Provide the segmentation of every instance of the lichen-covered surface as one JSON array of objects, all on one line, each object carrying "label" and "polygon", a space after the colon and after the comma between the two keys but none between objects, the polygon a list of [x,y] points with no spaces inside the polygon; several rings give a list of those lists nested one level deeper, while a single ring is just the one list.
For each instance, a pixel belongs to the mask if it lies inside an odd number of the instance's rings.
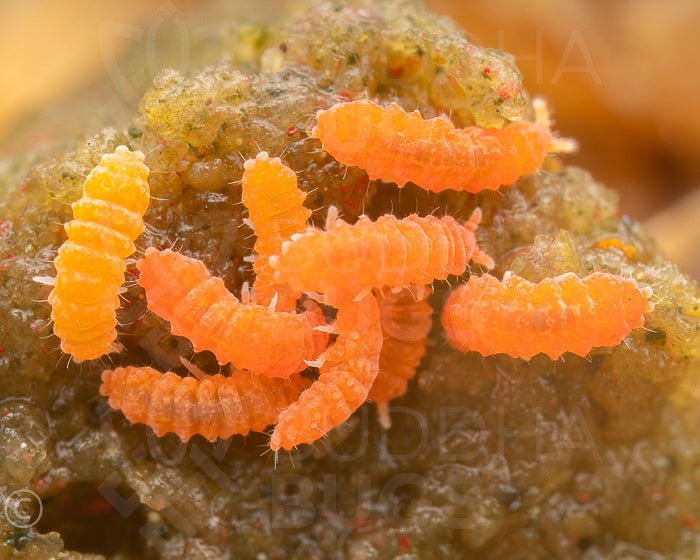
[{"label": "lichen-covered surface", "polygon": [[[700,361],[698,287],[666,260],[636,222],[617,213],[615,195],[583,171],[552,161],[541,172],[500,190],[476,196],[463,193],[428,194],[415,187],[369,182],[364,172],[338,164],[304,133],[316,110],[342,100],[368,96],[422,110],[426,117],[448,111],[458,125],[499,126],[526,113],[525,97],[511,55],[471,45],[466,34],[409,0],[320,4],[284,32],[280,42],[262,55],[261,73],[245,75],[221,61],[189,78],[165,69],[143,99],[138,115],[121,130],[103,129],[73,150],[34,164],[18,162],[0,168],[0,502],[6,506],[0,514],[0,558],[124,559],[374,558],[574,558],[700,558]],[[276,468],[263,433],[208,444],[200,435],[183,444],[173,434],[157,439],[147,427],[130,424],[98,396],[99,372],[107,365],[149,365],[182,372],[179,356],[187,356],[212,374],[219,370],[210,354],[191,356],[189,343],[168,335],[168,325],[146,311],[141,289],[130,282],[119,317],[124,352],[93,363],[74,364],[61,355],[49,324],[48,287],[31,281],[33,276],[53,275],[52,261],[85,176],[102,154],[123,143],[148,153],[153,198],[139,248],[173,246],[202,260],[236,292],[252,276],[247,257],[254,244],[239,197],[242,162],[264,149],[297,171],[315,222],[321,223],[328,205],[338,205],[342,217],[438,212],[466,219],[477,204],[485,212],[479,242],[497,261],[496,275],[512,270],[532,281],[565,272],[611,271],[653,287],[656,310],[620,347],[596,349],[586,359],[568,354],[555,363],[541,355],[528,361],[461,353],[446,345],[437,317],[451,286],[439,282],[430,301],[437,313],[426,356],[406,396],[392,403],[393,428],[382,431],[373,408],[365,406],[323,440],[280,458]],[[16,490],[33,490],[44,505],[38,524],[17,523],[16,510],[33,523],[39,506],[6,499]]]}]

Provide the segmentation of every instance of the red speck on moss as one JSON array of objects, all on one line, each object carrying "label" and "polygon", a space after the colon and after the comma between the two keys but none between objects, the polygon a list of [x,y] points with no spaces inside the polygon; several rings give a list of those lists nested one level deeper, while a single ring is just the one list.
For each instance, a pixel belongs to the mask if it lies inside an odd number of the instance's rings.
[{"label": "red speck on moss", "polygon": [[409,547],[409,543],[407,538],[405,535],[401,535],[399,541],[399,546],[400,550],[402,553],[407,552],[407,551]]},{"label": "red speck on moss", "polygon": [[576,501],[580,504],[584,505],[590,503],[591,501],[591,497],[589,493],[584,491],[580,491],[576,496]]},{"label": "red speck on moss", "polygon": [[499,96],[505,100],[509,99],[511,97],[512,85],[513,84],[508,84],[508,86],[503,87],[499,89],[498,90],[497,92]]}]

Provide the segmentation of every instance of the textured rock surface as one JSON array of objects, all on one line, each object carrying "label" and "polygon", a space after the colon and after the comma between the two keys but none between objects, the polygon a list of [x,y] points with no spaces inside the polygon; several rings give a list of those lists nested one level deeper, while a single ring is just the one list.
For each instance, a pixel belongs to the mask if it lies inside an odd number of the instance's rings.
[{"label": "textured rock surface", "polygon": [[[0,169],[0,496],[5,505],[12,491],[30,489],[42,498],[41,521],[29,529],[12,525],[11,514],[0,515],[0,558],[91,558],[95,552],[114,559],[369,558],[695,558],[700,555],[698,465],[700,461],[699,308],[697,287],[667,261],[636,222],[617,213],[616,196],[583,171],[550,161],[542,172],[494,193],[432,195],[415,188],[369,182],[364,172],[339,165],[304,134],[315,110],[345,99],[368,96],[420,109],[428,116],[451,111],[456,124],[500,125],[526,113],[525,99],[511,55],[476,47],[450,22],[431,17],[417,1],[389,0],[319,5],[285,31],[281,42],[262,55],[261,73],[246,75],[220,62],[189,78],[165,69],[143,99],[137,116],[121,130],[103,129],[70,152],[32,165],[21,161]],[[51,332],[45,286],[32,282],[32,276],[53,275],[52,261],[84,178],[102,154],[123,143],[148,153],[153,200],[145,219],[150,227],[136,245],[177,248],[200,259],[235,292],[251,277],[250,255],[254,241],[239,200],[243,160],[265,149],[296,170],[317,224],[331,203],[350,221],[364,210],[371,215],[439,212],[466,219],[477,204],[485,211],[479,242],[497,261],[496,275],[511,269],[532,281],[569,271],[583,275],[598,269],[633,277],[654,289],[657,310],[619,347],[598,349],[585,358],[568,355],[555,363],[541,355],[528,361],[461,353],[446,346],[437,317],[450,288],[441,282],[430,300],[437,313],[427,352],[406,396],[392,403],[393,429],[381,431],[374,410],[366,405],[324,440],[274,461],[264,450],[269,436],[260,434],[210,444],[198,435],[184,445],[173,434],[157,439],[147,427],[130,425],[98,396],[99,373],[105,365],[149,365],[182,372],[179,356],[191,356],[188,342],[168,336],[168,325],[146,311],[140,288],[130,284],[119,315],[124,353],[93,363],[68,363]],[[211,355],[192,358],[201,368],[219,372]]]}]

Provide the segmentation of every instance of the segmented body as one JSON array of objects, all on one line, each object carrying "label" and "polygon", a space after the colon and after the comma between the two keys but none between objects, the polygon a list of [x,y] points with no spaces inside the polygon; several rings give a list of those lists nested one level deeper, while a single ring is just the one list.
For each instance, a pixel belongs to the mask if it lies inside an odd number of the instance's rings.
[{"label": "segmented body", "polygon": [[307,367],[304,360],[314,360],[326,347],[328,334],[313,330],[319,324],[320,316],[315,312],[295,313],[278,312],[256,304],[243,304],[227,290],[220,278],[211,276],[202,262],[169,250],[161,251],[150,247],[137,265],[140,272],[139,283],[145,289],[149,309],[170,323],[172,333],[190,339],[196,351],[208,350],[213,352],[220,364],[231,363],[235,368],[248,370],[252,373],[276,377],[286,377]]},{"label": "segmented body", "polygon": [[349,418],[352,413],[363,404],[378,373],[382,336],[377,299],[370,293],[356,302],[351,292],[337,293],[333,304],[338,310],[334,330],[339,336],[323,355],[324,362],[320,369],[319,378],[292,404],[280,414],[270,442],[271,448],[276,451],[281,448],[288,450],[302,443],[312,443]]},{"label": "segmented body", "polygon": [[567,351],[584,357],[593,347],[618,345],[633,329],[643,326],[644,314],[653,310],[653,304],[647,300],[652,294],[650,287],[639,288],[634,280],[606,273],[597,272],[584,278],[569,273],[534,284],[516,275],[511,275],[502,282],[489,274],[470,278],[468,282],[451,293],[443,310],[442,323],[452,344],[463,351],[472,350],[485,355],[504,353],[514,357],[529,358],[541,352],[555,360]]},{"label": "segmented body", "polygon": [[615,238],[608,238],[603,240],[596,244],[595,249],[603,249],[613,247],[621,250],[625,255],[625,256],[631,260],[639,260],[639,250],[635,247],[631,245],[627,244],[623,244],[619,239]]},{"label": "segmented body", "polygon": [[436,280],[442,280],[451,274],[463,274],[470,259],[489,268],[493,266],[493,260],[478,248],[474,233],[482,217],[479,208],[463,226],[448,216],[441,218],[412,215],[402,220],[386,214],[374,222],[362,215],[353,226],[339,219],[331,223],[326,231],[310,227],[302,234],[283,244],[281,254],[270,258],[270,263],[276,270],[275,279],[299,290],[329,293],[336,288],[359,290],[366,287],[405,286],[412,284],[428,284]]},{"label": "segmented body", "polygon": [[380,320],[384,339],[380,354],[379,373],[369,392],[369,398],[376,403],[380,421],[383,427],[388,429],[391,424],[388,408],[389,401],[405,394],[408,381],[415,375],[417,367],[426,352],[425,341],[432,326],[432,309],[426,300],[431,292],[427,286],[411,286],[398,292],[385,289],[377,293],[377,298],[380,305]]},{"label": "segmented body", "polygon": [[48,300],[52,307],[51,317],[54,322],[54,332],[61,340],[61,350],[81,360],[98,358],[114,349],[113,343],[116,338],[116,310],[119,306],[119,290],[124,281],[125,259],[135,251],[133,242],[144,229],[142,218],[149,204],[148,167],[143,164],[144,156],[141,152],[132,152],[125,146],[118,146],[114,153],[103,155],[100,164],[91,171],[84,184],[82,198],[72,205],[74,219],[64,225],[68,239],[59,249],[54,263],[57,273]]},{"label": "segmented body", "polygon": [[267,306],[277,293],[277,309],[288,311],[294,310],[300,293],[286,286],[275,285],[274,272],[269,263],[269,257],[279,253],[283,242],[290,239],[292,235],[303,232],[311,212],[302,205],[307,195],[298,188],[296,174],[278,158],[270,158],[266,152],[260,152],[255,158],[245,161],[242,182],[242,200],[249,213],[249,219],[254,224],[256,237],[255,251],[258,255],[253,266],[256,276],[254,287],[254,296],[256,303]]},{"label": "segmented body", "polygon": [[243,370],[234,372],[230,378],[221,375],[205,376],[201,381],[191,377],[181,377],[172,372],[161,373],[149,367],[127,367],[103,372],[100,393],[109,397],[110,407],[121,410],[129,422],[147,424],[159,437],[169,432],[175,432],[184,442],[197,433],[212,441],[218,438],[224,439],[236,434],[246,434],[250,431],[263,431],[267,426],[276,422],[279,412],[295,400],[308,384],[300,375],[294,375],[287,379],[271,378],[256,375]]},{"label": "segmented body", "polygon": [[317,112],[317,125],[311,130],[311,135],[321,140],[324,149],[345,165],[356,166],[366,170],[370,179],[381,179],[394,182],[401,187],[410,181],[429,191],[440,192],[446,189],[461,190],[475,193],[485,189],[496,190],[501,184],[510,184],[523,175],[537,171],[542,164],[547,153],[557,149],[548,125],[525,121],[512,122],[501,129],[473,127],[458,129],[449,121],[444,118],[423,119],[418,111],[407,113],[395,103],[385,108],[368,99],[335,104],[329,110]]}]

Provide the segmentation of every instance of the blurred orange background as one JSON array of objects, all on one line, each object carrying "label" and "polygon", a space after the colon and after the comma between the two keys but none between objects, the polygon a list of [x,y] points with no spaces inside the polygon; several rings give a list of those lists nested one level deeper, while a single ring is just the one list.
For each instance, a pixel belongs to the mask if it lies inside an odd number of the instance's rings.
[{"label": "blurred orange background", "polygon": [[[620,193],[621,211],[645,222],[671,257],[696,278],[700,278],[700,220],[695,216],[700,210],[700,67],[700,3],[695,0],[622,0],[615,2],[584,0],[426,0],[435,13],[448,15],[470,32],[473,41],[484,46],[502,48],[515,54],[529,93],[546,97],[554,113],[555,126],[562,136],[579,140],[579,153],[565,157],[565,162],[583,166]],[[204,41],[213,57],[230,46],[231,37],[245,20],[276,20],[310,2],[219,0],[123,0],[118,3],[67,0],[60,2],[45,1],[0,4],[0,47],[3,63],[0,73],[0,158],[15,155],[57,138],[68,144],[99,126],[124,124],[136,109],[139,97],[162,65],[174,65],[183,71],[198,64],[187,51],[196,41]],[[151,32],[158,25],[170,25],[174,33],[170,45]]]}]

